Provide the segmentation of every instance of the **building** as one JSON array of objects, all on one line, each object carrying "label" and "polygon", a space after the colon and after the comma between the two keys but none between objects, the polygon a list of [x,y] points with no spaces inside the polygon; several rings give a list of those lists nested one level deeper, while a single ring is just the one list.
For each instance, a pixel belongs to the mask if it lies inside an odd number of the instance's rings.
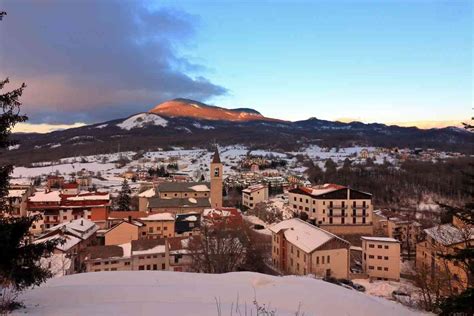
[{"label": "building", "polygon": [[98,246],[90,247],[85,250],[86,254],[85,259],[86,272],[115,271],[146,270],[169,270],[169,243],[164,239],[151,239],[149,240],[135,240],[125,244],[118,245]]},{"label": "building", "polygon": [[182,237],[199,235],[200,233],[201,217],[201,213],[189,213],[185,214],[176,214],[175,231],[175,237]]},{"label": "building", "polygon": [[90,246],[95,244],[96,240],[96,233],[99,228],[96,224],[89,220],[85,219],[77,219],[70,222],[63,223],[50,228],[42,235],[37,238],[34,242],[39,243],[50,240],[59,239],[65,242],[56,246],[50,258],[43,258],[41,261],[42,265],[47,264],[47,267],[52,270],[53,274],[58,275],[64,275],[82,271],[82,266],[83,250]]},{"label": "building", "polygon": [[406,259],[411,259],[415,257],[416,253],[416,245],[420,240],[422,232],[421,224],[413,220],[406,218],[384,216],[381,211],[374,211],[373,217],[374,229],[374,234],[378,236],[384,236],[396,239],[400,242],[402,257]]},{"label": "building", "polygon": [[243,223],[242,215],[238,209],[229,207],[225,207],[217,209],[205,209],[202,215],[202,219],[204,224],[214,228],[224,229],[229,228],[237,228],[242,227]]},{"label": "building", "polygon": [[384,280],[391,280],[400,281],[400,242],[394,238],[384,237],[372,237],[364,236],[361,237],[362,243],[362,266],[363,270],[371,279]]},{"label": "building", "polygon": [[210,168],[211,190],[211,196],[210,200],[212,208],[218,208],[222,207],[223,203],[222,204],[223,196],[222,198],[223,192],[223,165],[220,159],[219,153],[217,147],[212,159]]},{"label": "building", "polygon": [[147,209],[148,212],[157,213],[168,213],[178,214],[192,212],[201,212],[206,208],[210,208],[210,191],[209,184],[204,182],[163,182],[158,185],[155,196],[149,197],[144,197],[146,192],[151,196],[151,191],[145,191],[141,197],[148,200]]},{"label": "building", "polygon": [[167,239],[169,244],[169,256],[170,260],[169,265],[169,270],[173,271],[186,272],[192,272],[192,259],[187,248],[188,246],[189,238],[185,237],[173,237]]},{"label": "building", "polygon": [[8,194],[6,199],[6,203],[8,208],[7,210],[1,210],[0,213],[4,212],[10,216],[27,216],[27,204],[28,198],[33,192],[33,187],[30,185],[11,185],[8,190]]},{"label": "building", "polygon": [[175,233],[175,216],[170,213],[159,213],[155,214],[151,214],[145,217],[141,217],[139,220],[143,223],[145,227],[141,233],[141,238],[152,239],[157,239],[161,238],[174,237]]},{"label": "building", "polygon": [[118,223],[113,226],[104,233],[104,245],[118,245],[127,243],[140,238],[142,230],[146,232],[144,228],[145,224],[139,221],[131,219],[127,220],[122,220]]},{"label": "building", "polygon": [[155,197],[156,193],[155,188],[152,187],[138,194],[138,197],[139,211],[143,212],[147,212],[148,210],[148,203],[150,198]]},{"label": "building", "polygon": [[339,278],[348,278],[349,272],[350,243],[329,232],[308,223],[297,218],[293,218],[274,225],[269,228],[272,233],[272,261],[275,268],[286,274],[293,274],[300,275],[313,274],[321,277],[328,276]]},{"label": "building", "polygon": [[426,276],[429,280],[437,279],[446,281],[445,286],[441,286],[442,293],[446,295],[457,294],[468,288],[469,276],[467,272],[460,263],[443,258],[443,255],[452,254],[459,250],[474,246],[474,230],[471,225],[466,225],[454,215],[452,223],[441,225],[423,230],[423,241],[417,243],[416,250],[416,268],[419,273]]},{"label": "building", "polygon": [[373,210],[371,194],[359,191],[343,186],[335,184],[326,184],[321,186],[307,187],[300,186],[289,191],[289,204],[295,213],[306,213],[309,219],[320,227],[333,233],[343,235],[358,234],[373,235],[372,216]]},{"label": "building", "polygon": [[[60,191],[38,191],[28,198],[27,209],[29,212],[38,213],[43,216],[44,228],[46,229],[62,223],[81,218],[90,220],[97,224],[100,228],[107,228],[107,220],[111,202],[109,193],[103,192],[82,192],[75,194],[66,194]],[[65,193],[71,193],[74,188],[70,188],[66,189]]]},{"label": "building", "polygon": [[259,203],[260,203],[264,202],[268,200],[268,187],[265,185],[259,184],[257,185],[249,186],[249,187],[243,190],[242,191],[242,205],[243,205],[251,209],[252,209]]}]

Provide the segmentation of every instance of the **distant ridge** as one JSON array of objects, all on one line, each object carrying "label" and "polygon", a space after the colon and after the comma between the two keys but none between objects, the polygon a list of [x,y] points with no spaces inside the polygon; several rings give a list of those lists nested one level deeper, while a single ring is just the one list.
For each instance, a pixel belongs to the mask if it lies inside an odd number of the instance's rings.
[{"label": "distant ridge", "polygon": [[281,121],[276,119],[268,118],[264,116],[256,110],[248,108],[227,109],[221,107],[208,105],[201,102],[183,98],[179,98],[168,101],[166,101],[156,106],[148,112],[167,117],[186,117],[198,119],[212,120],[245,122],[250,121]]}]

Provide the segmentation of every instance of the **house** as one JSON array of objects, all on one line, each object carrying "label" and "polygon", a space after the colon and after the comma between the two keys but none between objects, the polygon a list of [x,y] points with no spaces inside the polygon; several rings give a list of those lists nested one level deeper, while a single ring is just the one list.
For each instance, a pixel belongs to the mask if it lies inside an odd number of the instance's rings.
[{"label": "house", "polygon": [[78,219],[70,222],[60,224],[50,228],[42,235],[37,238],[33,243],[40,243],[50,240],[59,239],[64,241],[63,243],[56,246],[51,257],[52,258],[43,258],[41,264],[48,264],[48,268],[52,269],[55,275],[63,275],[81,271],[82,269],[83,250],[88,247],[94,244],[96,240],[96,233],[99,228],[95,223],[86,219]]},{"label": "house", "polygon": [[454,215],[452,223],[444,224],[423,230],[423,241],[418,242],[416,248],[416,268],[419,273],[426,276],[430,281],[436,278],[446,280],[447,286],[442,288],[443,294],[448,295],[460,293],[468,287],[469,276],[462,264],[456,261],[451,261],[444,258],[444,255],[456,253],[456,251],[474,246],[474,228],[460,221],[458,217]]},{"label": "house", "polygon": [[192,259],[187,248],[188,247],[189,237],[173,237],[167,239],[169,243],[169,270],[174,271],[184,272],[188,272],[192,271],[191,266],[192,268]]},{"label": "house", "polygon": [[127,243],[140,238],[141,233],[145,229],[141,229],[146,225],[144,223],[130,218],[129,220],[122,220],[118,223],[113,226],[104,233],[104,245],[118,245]]},{"label": "house", "polygon": [[151,239],[149,240],[135,240],[125,244],[88,247],[85,251],[85,266],[87,272],[114,271],[147,270],[169,270],[169,247],[168,242],[164,239]]},{"label": "house", "polygon": [[400,281],[400,242],[394,238],[384,237],[376,237],[364,236],[361,237],[362,243],[362,266],[363,270],[371,279],[384,280],[391,280]]},{"label": "house", "polygon": [[174,237],[175,233],[175,216],[170,213],[157,213],[155,214],[150,214],[145,217],[141,217],[139,220],[145,225],[144,229],[141,233],[141,238],[154,239],[170,237]]},{"label": "house", "polygon": [[260,203],[264,202],[268,200],[268,186],[260,184],[256,185],[250,186],[249,187],[243,190],[242,191],[242,205],[252,209],[259,203]]},{"label": "house", "polygon": [[148,205],[149,199],[155,197],[156,193],[155,188],[152,187],[138,194],[139,210],[139,211],[143,212],[147,212],[148,210]]},{"label": "house", "polygon": [[10,216],[27,216],[27,204],[28,198],[33,192],[34,188],[30,185],[11,185],[8,190],[8,195],[6,196],[6,200],[7,210],[0,210],[0,213],[8,214]]},{"label": "house", "polygon": [[350,243],[343,239],[331,233],[297,218],[293,218],[268,227],[272,233],[272,261],[275,268],[286,274],[293,274],[300,275],[313,274],[321,277],[328,276],[339,278],[348,278],[349,272]]},{"label": "house", "polygon": [[352,189],[348,187],[335,184],[325,184],[323,185],[308,187],[300,186],[289,191],[289,205],[294,212],[299,213],[306,213],[309,219],[322,228],[336,234],[341,235],[360,234],[369,235],[373,235],[372,216],[373,210],[371,194]]},{"label": "house", "polygon": [[67,183],[64,183],[61,190],[63,195],[75,195],[79,194],[79,184],[76,182],[71,182]]},{"label": "house", "polygon": [[243,224],[243,220],[242,215],[237,208],[225,207],[217,209],[205,209],[202,215],[202,220],[205,225],[209,225],[215,228],[223,229],[228,228],[240,228]]},{"label": "house", "polygon": [[194,236],[200,234],[200,230],[201,214],[199,213],[189,213],[185,214],[176,214],[175,231],[175,236],[179,237],[180,236]]},{"label": "house", "polygon": [[64,183],[64,177],[61,176],[51,175],[47,177],[47,188],[50,190],[54,188],[58,188],[56,189],[62,188],[62,187]]}]

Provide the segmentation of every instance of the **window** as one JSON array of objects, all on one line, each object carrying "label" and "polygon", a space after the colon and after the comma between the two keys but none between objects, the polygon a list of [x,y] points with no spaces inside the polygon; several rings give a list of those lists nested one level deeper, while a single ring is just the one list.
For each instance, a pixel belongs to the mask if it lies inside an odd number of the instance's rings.
[{"label": "window", "polygon": [[327,259],[327,263],[330,264],[330,257],[328,254]]},{"label": "window", "polygon": [[378,248],[381,249],[382,249],[382,245],[378,245]]},{"label": "window", "polygon": [[101,262],[94,262],[93,265],[101,265]]},{"label": "window", "polygon": [[382,256],[377,256],[377,259],[381,260],[382,258]]},{"label": "window", "polygon": [[325,264],[325,258],[326,257],[322,256],[322,264]]},{"label": "window", "polygon": [[140,265],[139,268],[139,270],[144,270],[144,265]]},{"label": "window", "polygon": [[373,259],[374,257],[374,255],[369,255],[369,259]]},{"label": "window", "polygon": [[153,227],[149,227],[148,233],[149,231],[149,233],[153,233]]},{"label": "window", "polygon": [[333,223],[333,219],[331,216],[329,219],[329,223],[332,224]]},{"label": "window", "polygon": [[382,267],[376,267],[378,268],[376,269],[381,271],[382,269]]},{"label": "window", "polygon": [[297,200],[295,196],[294,199],[295,202]]},{"label": "window", "polygon": [[293,258],[290,258],[290,265],[293,266]]},{"label": "window", "polygon": [[157,270],[157,264],[153,264],[153,270]]},{"label": "window", "polygon": [[316,257],[316,264],[319,265],[319,257],[320,256]]},{"label": "window", "polygon": [[299,263],[297,263],[297,271],[299,271],[300,267],[299,268]]},{"label": "window", "polygon": [[113,271],[117,271],[117,268],[112,268],[109,270]]},{"label": "window", "polygon": [[125,262],[124,263],[125,266],[129,266],[130,264],[131,263],[127,261]]},{"label": "window", "polygon": [[369,248],[374,248],[374,244],[369,244]]},{"label": "window", "polygon": [[388,271],[388,267],[384,267],[384,271]]},{"label": "window", "polygon": [[345,224],[345,219],[343,216],[341,219],[341,224]]},{"label": "window", "polygon": [[384,246],[385,249],[389,249],[389,246],[387,245]]},{"label": "window", "polygon": [[162,270],[165,270],[166,268],[166,266],[164,262],[162,265]]},{"label": "window", "polygon": [[356,217],[354,217],[352,219],[354,225],[356,222]]},{"label": "window", "polygon": [[146,268],[147,270],[151,270],[151,265],[147,265]]},{"label": "window", "polygon": [[362,219],[362,223],[365,224],[366,223],[366,219],[364,216]]},{"label": "window", "polygon": [[219,177],[220,172],[218,167],[214,169],[214,177]]},{"label": "window", "polygon": [[119,262],[117,261],[111,261],[111,264],[117,264]]},{"label": "window", "polygon": [[369,266],[369,270],[374,270],[374,266]]},{"label": "window", "polygon": [[297,258],[299,258],[299,253],[300,255],[298,248],[297,250]]},{"label": "window", "polygon": [[384,256],[384,260],[388,260],[389,259],[388,256]]},{"label": "window", "polygon": [[302,202],[302,198],[300,198],[300,202]]},{"label": "window", "polygon": [[67,216],[63,216],[63,220],[66,220],[67,218]]}]

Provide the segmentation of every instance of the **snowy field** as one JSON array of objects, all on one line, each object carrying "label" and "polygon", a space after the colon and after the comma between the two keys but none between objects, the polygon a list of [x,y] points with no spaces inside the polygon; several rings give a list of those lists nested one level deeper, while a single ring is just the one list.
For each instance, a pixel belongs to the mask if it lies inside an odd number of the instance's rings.
[{"label": "snowy field", "polygon": [[[135,271],[133,272],[103,272],[78,274],[50,280],[42,286],[25,292],[21,297],[27,308],[16,311],[14,315],[79,315],[184,315],[196,316],[229,315],[257,315],[253,303],[255,296],[260,306],[265,305],[268,311],[275,311],[275,315],[295,315],[298,310],[306,316],[315,315],[342,315],[361,316],[382,315],[386,316],[419,315],[420,312],[409,309],[400,304],[311,278],[291,276],[277,277],[255,273],[243,272],[216,275],[157,271]],[[216,312],[220,307],[221,313]]]}]

